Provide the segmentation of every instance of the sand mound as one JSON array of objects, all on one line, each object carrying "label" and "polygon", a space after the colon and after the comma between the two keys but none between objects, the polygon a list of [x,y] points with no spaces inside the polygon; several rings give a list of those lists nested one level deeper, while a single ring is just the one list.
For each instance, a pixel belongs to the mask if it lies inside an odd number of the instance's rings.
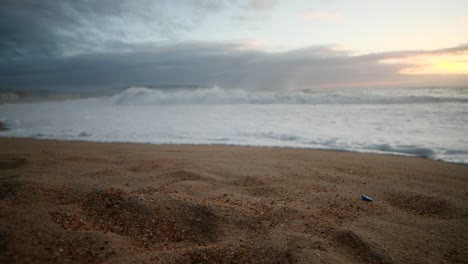
[{"label": "sand mound", "polygon": [[130,237],[145,247],[160,247],[164,246],[175,247],[175,243],[182,242],[193,242],[199,244],[210,242],[216,240],[218,234],[217,229],[216,217],[210,209],[206,207],[178,200],[173,200],[161,197],[151,203],[137,197],[128,194],[121,190],[111,188],[101,191],[97,191],[89,195],[83,205],[83,209],[95,228],[107,232],[112,232],[121,235]]},{"label": "sand mound", "polygon": [[451,203],[444,199],[436,197],[419,194],[398,192],[396,193],[386,193],[385,196],[386,200],[392,205],[401,209],[408,212],[420,215],[429,216],[436,216],[445,218],[452,217],[454,211],[454,207]]},{"label": "sand mound", "polygon": [[334,237],[335,241],[342,246],[349,252],[351,252],[354,257],[368,263],[391,263],[390,259],[386,256],[379,253],[374,249],[368,243],[363,240],[356,234],[352,231],[348,230],[341,230],[336,233]]}]

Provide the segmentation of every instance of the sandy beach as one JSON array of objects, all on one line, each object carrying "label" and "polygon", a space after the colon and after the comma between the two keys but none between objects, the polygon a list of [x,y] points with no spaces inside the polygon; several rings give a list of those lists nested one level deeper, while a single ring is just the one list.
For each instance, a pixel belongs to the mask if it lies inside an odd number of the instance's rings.
[{"label": "sandy beach", "polygon": [[[74,262],[89,263],[394,263],[462,263],[467,260],[468,208],[468,166],[412,157],[296,149],[222,146],[164,145],[72,142],[44,140],[1,138],[0,144],[0,263]],[[366,202],[361,199],[362,193],[372,198],[374,202]]]}]

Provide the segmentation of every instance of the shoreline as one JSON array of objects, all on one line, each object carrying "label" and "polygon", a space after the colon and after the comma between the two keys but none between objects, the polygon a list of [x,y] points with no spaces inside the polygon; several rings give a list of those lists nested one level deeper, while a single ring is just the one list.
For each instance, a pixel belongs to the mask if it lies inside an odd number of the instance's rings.
[{"label": "shoreline", "polygon": [[[464,249],[466,241],[468,166],[414,157],[305,149],[211,145],[164,145],[8,138],[0,138],[0,231],[6,241],[0,255],[0,262],[111,262],[115,263],[142,262],[227,262],[335,263],[364,262],[395,263],[436,262],[458,263],[468,258]],[[362,193],[372,198],[375,202],[366,202],[361,199]]]},{"label": "shoreline", "polygon": [[[180,143],[161,143],[139,142],[113,141],[98,141],[74,139],[62,139],[44,138],[22,137],[13,137],[0,137],[0,139],[23,140],[36,140],[41,141],[64,142],[89,143],[104,144],[130,144],[142,145],[165,146],[188,146],[194,147],[198,146],[205,147],[240,147],[251,148],[274,149],[309,150],[313,151],[338,152],[361,154],[378,155],[402,157],[412,158],[416,158],[451,164],[454,164],[468,166],[468,163],[458,162],[432,158],[430,157],[394,152],[387,152],[383,151],[379,152],[369,151],[363,151],[340,149],[314,148],[301,147],[281,146],[244,145],[228,144],[222,144],[218,143],[214,144],[200,143],[201,144],[187,143],[188,144]],[[5,132],[6,131],[11,130],[7,127],[3,126]],[[0,121],[0,131],[2,131],[2,124]]]}]

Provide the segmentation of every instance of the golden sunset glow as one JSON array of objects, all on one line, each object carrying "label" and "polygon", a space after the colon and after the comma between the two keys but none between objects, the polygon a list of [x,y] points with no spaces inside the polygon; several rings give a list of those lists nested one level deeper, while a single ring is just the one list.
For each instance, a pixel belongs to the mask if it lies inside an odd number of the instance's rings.
[{"label": "golden sunset glow", "polygon": [[421,55],[415,56],[411,56],[399,58],[386,59],[379,62],[389,64],[407,64],[409,67],[403,67],[400,73],[403,74],[420,74],[458,74],[456,75],[464,74],[468,74],[468,52],[462,52],[464,53],[448,54]]}]

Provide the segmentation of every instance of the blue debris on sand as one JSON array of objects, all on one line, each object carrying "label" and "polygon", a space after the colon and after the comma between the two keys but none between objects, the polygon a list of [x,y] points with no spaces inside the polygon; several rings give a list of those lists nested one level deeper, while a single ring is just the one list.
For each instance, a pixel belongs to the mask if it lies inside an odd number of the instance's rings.
[{"label": "blue debris on sand", "polygon": [[373,199],[365,195],[360,196],[363,198],[361,199],[367,202],[372,202],[373,200]]}]

